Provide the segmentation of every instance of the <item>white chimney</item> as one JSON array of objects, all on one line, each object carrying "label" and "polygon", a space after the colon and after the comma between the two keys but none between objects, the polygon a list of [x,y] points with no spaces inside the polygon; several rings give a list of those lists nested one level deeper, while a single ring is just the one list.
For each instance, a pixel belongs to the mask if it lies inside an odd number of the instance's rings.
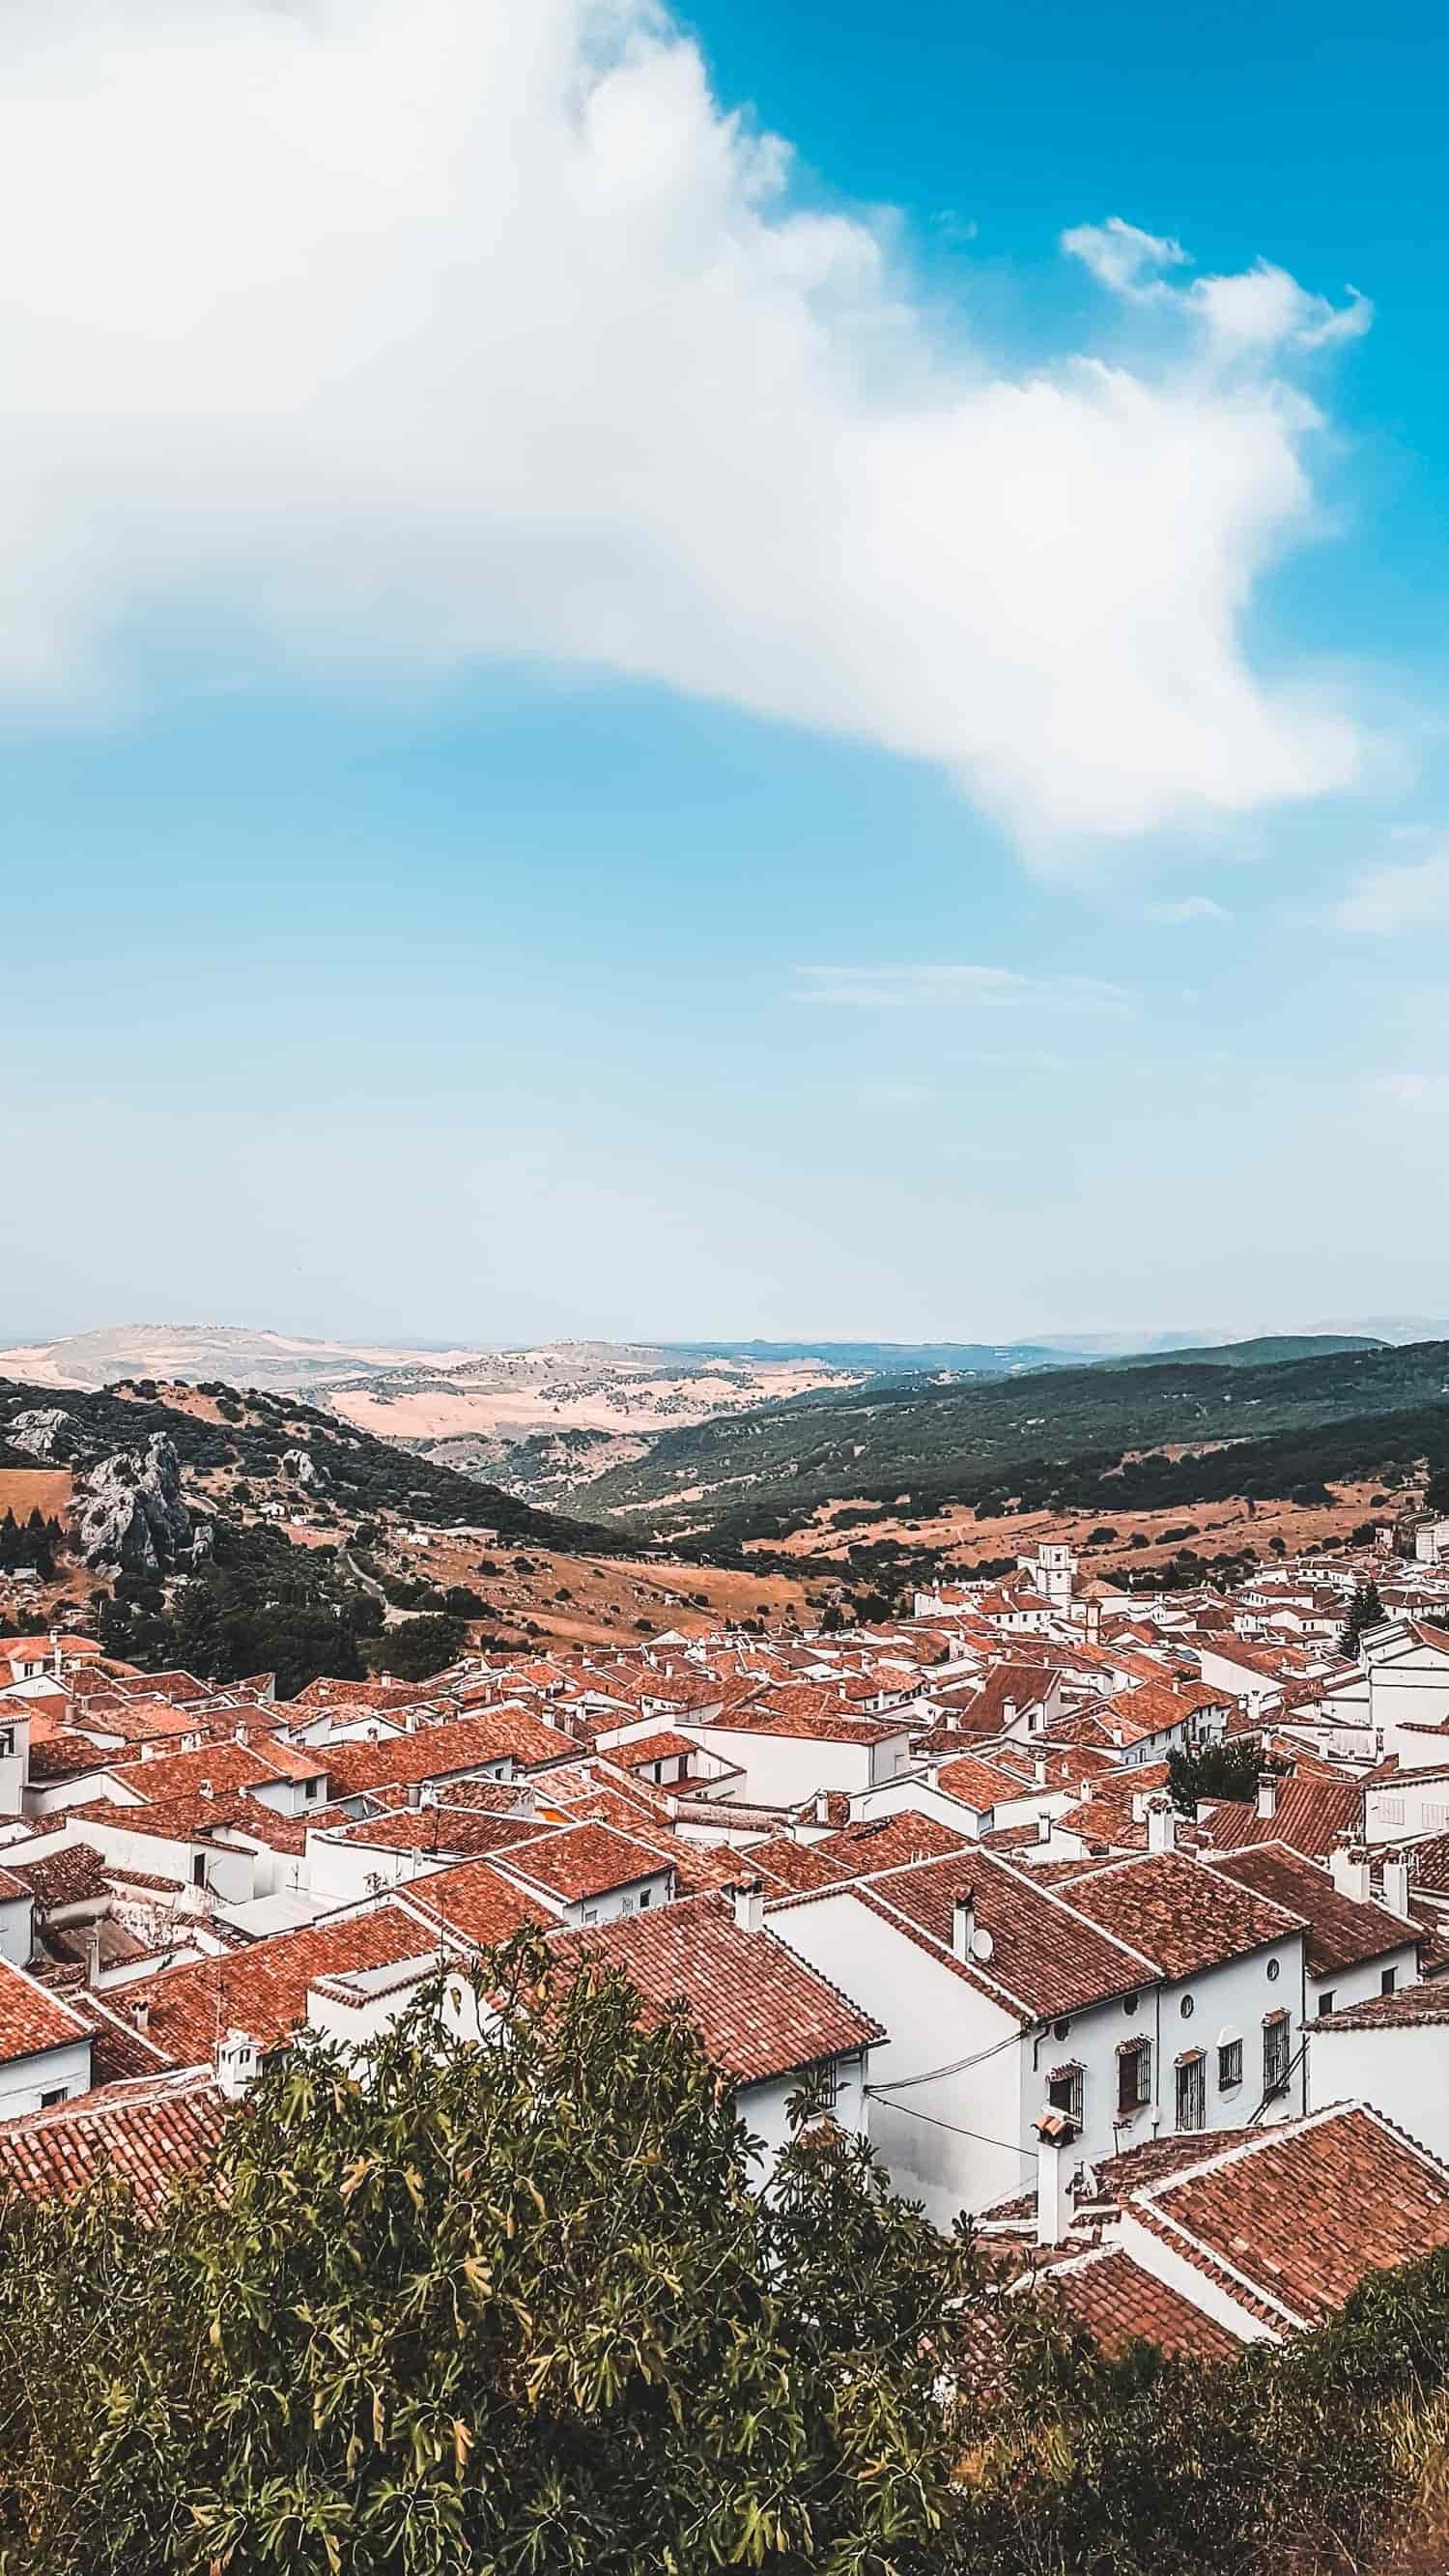
[{"label": "white chimney", "polygon": [[968,1963],[974,1958],[976,1935],[974,1892],[969,1889],[955,1895],[952,1912],[952,1952],[957,1961]]},{"label": "white chimney", "polygon": [[1171,1800],[1161,1795],[1149,1800],[1146,1813],[1147,1833],[1147,1846],[1149,1853],[1170,1853],[1176,1850],[1177,1830],[1177,1818]]},{"label": "white chimney", "polygon": [[1052,1837],[1053,1823],[1051,1815],[1043,1809],[1038,1815],[1036,1821],[1038,1843],[1044,1845],[1049,1843]]},{"label": "white chimney", "polygon": [[100,1924],[96,1922],[90,1925],[86,1937],[85,1980],[88,1987],[95,1988],[100,1984]]},{"label": "white chimney", "polygon": [[53,1628],[49,1633],[49,1641],[52,1653],[52,1667],[54,1675],[58,1680],[61,1676],[62,1665],[61,1632]]},{"label": "white chimney", "polygon": [[1358,1902],[1368,1902],[1370,1893],[1370,1856],[1364,1847],[1339,1845],[1329,1854],[1329,1868],[1333,1885],[1341,1895]]},{"label": "white chimney", "polygon": [[143,2034],[148,2030],[150,2007],[149,1999],[144,1997],[135,1997],[129,2004],[130,2015],[134,2026],[138,2032]]},{"label": "white chimney", "polygon": [[1033,2123],[1039,2140],[1037,2182],[1037,2213],[1036,2240],[1039,2246],[1055,2246],[1061,2242],[1071,2218],[1064,2168],[1064,2152],[1074,2144],[1078,2135],[1077,2124],[1066,2114],[1049,2108]]},{"label": "white chimney", "polygon": [[741,1930],[752,1933],[761,1932],[764,1922],[764,1892],[763,1881],[755,1879],[732,1890],[733,1907],[736,1924]]},{"label": "white chimney", "polygon": [[260,2059],[256,2042],[243,2031],[232,2027],[218,2043],[215,2054],[215,2077],[219,2089],[228,2100],[237,2100],[245,2093],[259,2071]]},{"label": "white chimney", "polygon": [[1256,1797],[1257,1816],[1267,1821],[1275,1816],[1278,1792],[1278,1779],[1275,1773],[1265,1771],[1259,1775]]},{"label": "white chimney", "polygon": [[1036,1787],[1043,1788],[1048,1785],[1048,1764],[1046,1752],[1039,1748],[1034,1755],[1034,1778]]},{"label": "white chimney", "polygon": [[1399,1854],[1385,1859],[1382,1872],[1384,1905],[1391,1912],[1409,1920],[1409,1897],[1410,1867],[1407,1855]]},{"label": "white chimney", "polygon": [[1006,1697],[1002,1704],[1002,1717],[1003,1731],[1009,1732],[1016,1721],[1018,1714],[1018,1704],[1014,1698]]}]

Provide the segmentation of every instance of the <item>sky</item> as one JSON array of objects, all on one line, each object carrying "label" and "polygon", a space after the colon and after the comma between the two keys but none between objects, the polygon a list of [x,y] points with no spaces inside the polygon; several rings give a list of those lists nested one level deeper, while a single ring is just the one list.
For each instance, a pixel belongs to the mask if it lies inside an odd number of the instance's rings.
[{"label": "sky", "polygon": [[1122,0],[702,2],[688,18],[633,0],[15,0],[0,28],[0,1170],[0,1340],[134,1320],[228,1322],[379,1341],[516,1342],[560,1336],[970,1339],[1098,1330],[1274,1329],[1449,1309],[1449,748],[1444,721],[1449,504],[1442,285],[1449,22],[1420,0]]}]

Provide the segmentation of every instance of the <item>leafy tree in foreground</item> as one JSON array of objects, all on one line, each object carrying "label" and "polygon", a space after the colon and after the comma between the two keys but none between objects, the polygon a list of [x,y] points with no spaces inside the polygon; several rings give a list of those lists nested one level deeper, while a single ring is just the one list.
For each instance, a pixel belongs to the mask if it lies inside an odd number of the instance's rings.
[{"label": "leafy tree in foreground", "polygon": [[642,2033],[630,1989],[595,1969],[550,1993],[528,1935],[499,1964],[532,1998],[472,2047],[421,2011],[378,2045],[366,2088],[344,2054],[309,2041],[274,2065],[226,2136],[215,2188],[193,2188],[149,2237],[121,2197],[94,2196],[73,2212],[11,2208],[0,2267],[0,2566],[24,2576],[158,2576],[161,2570],[298,2571],[298,2576],[620,2576],[743,2565],[854,2576],[926,2576],[940,2567],[956,2445],[940,2386],[972,2257],[889,2196],[864,2147],[816,2124],[786,2150],[772,2198],[757,2195],[730,2099],[683,2018]]}]

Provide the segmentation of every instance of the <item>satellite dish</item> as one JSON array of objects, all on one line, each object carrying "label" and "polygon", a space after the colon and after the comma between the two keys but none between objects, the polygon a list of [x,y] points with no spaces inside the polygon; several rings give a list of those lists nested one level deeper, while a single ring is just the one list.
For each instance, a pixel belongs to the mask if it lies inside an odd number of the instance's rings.
[{"label": "satellite dish", "polygon": [[973,1956],[981,1964],[987,1964],[993,1956],[994,1946],[992,1935],[984,1928],[978,1928],[975,1933],[973,1943]]}]

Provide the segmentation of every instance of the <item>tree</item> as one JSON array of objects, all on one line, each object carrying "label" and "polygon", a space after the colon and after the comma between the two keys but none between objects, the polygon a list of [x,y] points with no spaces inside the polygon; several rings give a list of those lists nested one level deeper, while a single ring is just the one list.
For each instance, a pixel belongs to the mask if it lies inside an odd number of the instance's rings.
[{"label": "tree", "polygon": [[1174,1749],[1168,1756],[1168,1787],[1174,1804],[1183,1815],[1194,1816],[1199,1799],[1244,1801],[1255,1798],[1259,1779],[1267,1766],[1257,1741],[1241,1737],[1228,1743],[1206,1745],[1192,1751]]},{"label": "tree", "polygon": [[466,1630],[462,1620],[443,1614],[430,1614],[406,1620],[394,1627],[384,1629],[369,1651],[372,1670],[408,1680],[422,1680],[456,1662],[466,1646]]},{"label": "tree", "polygon": [[1383,1621],[1385,1613],[1376,1582],[1370,1578],[1356,1586],[1339,1638],[1339,1651],[1345,1658],[1357,1660],[1363,1633]]},{"label": "tree", "polygon": [[0,2562],[16,2576],[161,2576],[161,2571],[290,2569],[300,2576],[629,2575],[741,2565],[862,2576],[929,2576],[942,2566],[960,2441],[946,2384],[975,2260],[889,2194],[865,2144],[809,2117],[781,2157],[771,2197],[759,2195],[730,2097],[679,2012],[646,2031],[625,1981],[591,1967],[561,1983],[527,1934],[493,1963],[506,2008],[478,2046],[451,2037],[433,2002],[373,2046],[367,2065],[311,2038],[275,2062],[225,2136],[214,2183],[189,2190],[148,2240],[122,2197],[93,2192],[73,2211],[14,2211],[0,2281]]}]

